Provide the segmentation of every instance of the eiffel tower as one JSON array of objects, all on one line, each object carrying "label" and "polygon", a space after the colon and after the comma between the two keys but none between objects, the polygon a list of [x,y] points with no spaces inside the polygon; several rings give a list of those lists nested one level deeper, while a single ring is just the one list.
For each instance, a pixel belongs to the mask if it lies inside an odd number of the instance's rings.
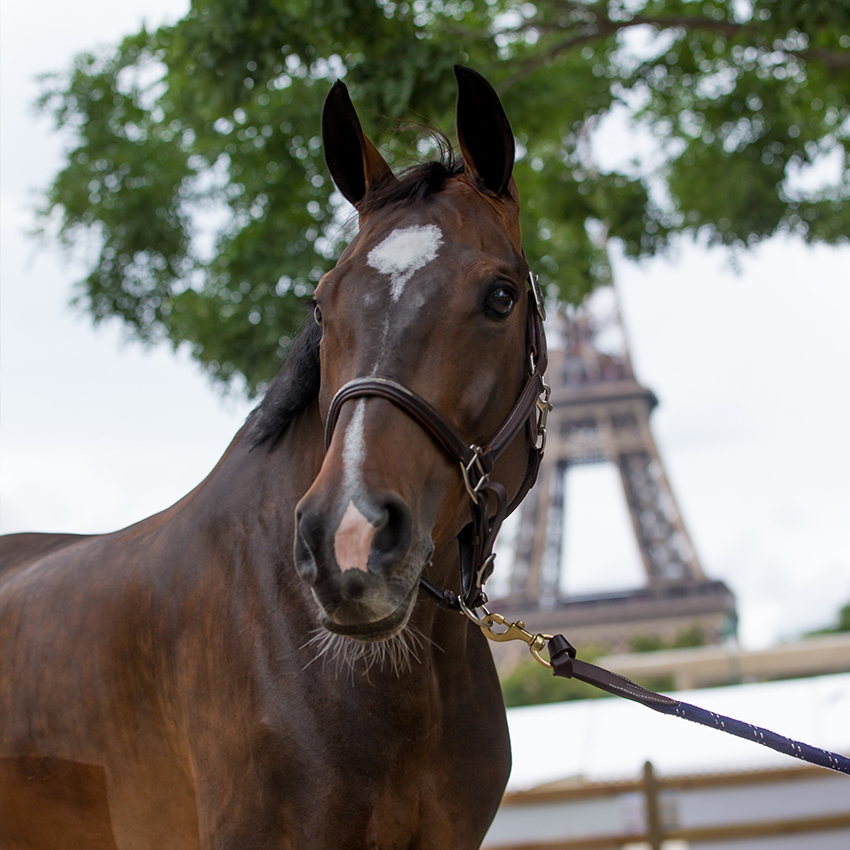
[{"label": "eiffel tower", "polygon": [[[547,381],[551,384],[553,409],[549,415],[547,445],[537,484],[521,506],[508,592],[495,609],[513,618],[520,617],[534,631],[563,631],[572,642],[597,644],[618,652],[628,650],[638,635],[667,645],[684,633],[698,629],[707,643],[717,643],[736,632],[735,598],[724,582],[708,580],[702,569],[677,506],[650,428],[650,413],[659,403],[654,393],[636,380],[613,285],[600,288],[583,306],[565,309],[556,319],[557,326],[547,328],[551,342]],[[565,478],[572,466],[605,462],[618,467],[646,578],[645,587],[583,596],[563,596],[559,590],[563,550]]]}]

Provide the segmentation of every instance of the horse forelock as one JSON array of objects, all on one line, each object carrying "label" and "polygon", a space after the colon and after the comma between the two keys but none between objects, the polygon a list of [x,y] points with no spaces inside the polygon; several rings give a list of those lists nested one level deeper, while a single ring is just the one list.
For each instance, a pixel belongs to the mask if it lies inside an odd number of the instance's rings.
[{"label": "horse forelock", "polygon": [[454,150],[446,137],[436,131],[433,135],[438,148],[439,156],[437,160],[416,164],[401,172],[396,181],[385,181],[370,189],[357,208],[362,217],[393,204],[413,204],[422,201],[441,190],[449,178],[457,176],[464,172],[463,158]]}]

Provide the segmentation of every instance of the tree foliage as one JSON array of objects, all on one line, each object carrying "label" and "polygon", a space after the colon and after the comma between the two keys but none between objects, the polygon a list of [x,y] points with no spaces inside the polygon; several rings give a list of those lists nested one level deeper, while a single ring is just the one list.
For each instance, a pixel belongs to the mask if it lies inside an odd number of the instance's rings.
[{"label": "tree foliage", "polygon": [[838,611],[837,620],[834,625],[808,633],[808,636],[815,636],[850,632],[850,601]]},{"label": "tree foliage", "polygon": [[661,636],[652,634],[636,635],[631,640],[631,652],[636,653],[643,653],[660,651],[668,649],[679,649],[700,647],[707,645],[707,639],[704,630],[699,622],[695,622],[690,626],[677,634],[670,640],[664,640]]},{"label": "tree foliage", "polygon": [[[97,320],[119,316],[140,339],[186,343],[211,374],[225,382],[243,375],[249,392],[256,392],[273,375],[303,312],[302,301],[331,263],[346,232],[344,205],[328,181],[318,135],[321,104],[333,78],[345,78],[368,131],[397,166],[429,151],[428,137],[398,122],[421,116],[450,129],[455,93],[452,65],[459,61],[480,70],[497,86],[517,134],[519,157],[515,173],[524,201],[523,229],[527,253],[554,296],[575,302],[607,276],[604,240],[617,239],[631,258],[664,251],[679,233],[730,246],[747,246],[780,231],[834,244],[850,237],[848,158],[850,131],[850,0],[603,0],[599,2],[470,0],[194,0],[189,14],[176,24],[131,35],[112,51],[78,56],[69,72],[50,78],[40,103],[71,138],[66,163],[46,193],[44,208],[66,243],[95,245],[90,274],[78,286],[78,300]],[[599,143],[616,122],[628,124],[613,155]],[[820,165],[831,174],[824,185],[811,185]]]},{"label": "tree foliage", "polygon": [[[509,671],[500,673],[500,683],[506,707],[514,707],[586,699],[606,698],[608,694],[592,685],[573,679],[557,678],[534,659],[526,658],[518,663]],[[593,661],[604,654],[603,650],[596,648],[585,648],[578,653],[584,661]]]}]

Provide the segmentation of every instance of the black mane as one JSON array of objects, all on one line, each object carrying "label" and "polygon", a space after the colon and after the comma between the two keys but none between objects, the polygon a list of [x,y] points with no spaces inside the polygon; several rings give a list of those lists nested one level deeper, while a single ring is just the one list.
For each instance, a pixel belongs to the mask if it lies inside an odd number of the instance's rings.
[{"label": "black mane", "polygon": [[323,330],[310,317],[307,325],[291,344],[283,367],[271,383],[261,403],[251,415],[254,447],[268,442],[273,446],[280,438],[291,423],[318,395],[320,387],[320,363],[319,346]]},{"label": "black mane", "polygon": [[[321,382],[319,348],[322,330],[311,318],[307,326],[292,343],[282,369],[274,379],[260,404],[251,415],[253,441],[254,447],[267,443],[272,446],[277,442],[291,423],[318,395]],[[464,173],[463,161],[443,135],[435,134],[439,152],[439,160],[417,164],[403,171],[397,181],[386,183],[370,190],[357,209],[362,214],[373,212],[396,203],[413,204],[439,192],[449,178]]]}]

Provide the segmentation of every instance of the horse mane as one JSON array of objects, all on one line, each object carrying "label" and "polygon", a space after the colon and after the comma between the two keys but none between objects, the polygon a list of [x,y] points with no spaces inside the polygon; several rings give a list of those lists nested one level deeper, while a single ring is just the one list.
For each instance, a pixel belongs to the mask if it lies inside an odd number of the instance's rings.
[{"label": "horse mane", "polygon": [[[274,446],[292,422],[318,395],[321,381],[319,349],[322,331],[310,318],[305,328],[291,343],[284,365],[271,383],[262,401],[250,416],[254,447],[266,444]],[[397,181],[388,181],[371,189],[358,207],[359,214],[370,213],[393,204],[412,205],[440,191],[449,178],[464,173],[463,159],[455,152],[446,136],[434,130],[432,136],[438,150],[438,159],[416,164],[402,171]]]},{"label": "horse mane", "polygon": [[320,363],[319,346],[323,329],[310,318],[306,326],[290,345],[283,367],[271,383],[262,401],[250,416],[254,448],[267,442],[273,447],[294,419],[318,396],[320,385]]}]

